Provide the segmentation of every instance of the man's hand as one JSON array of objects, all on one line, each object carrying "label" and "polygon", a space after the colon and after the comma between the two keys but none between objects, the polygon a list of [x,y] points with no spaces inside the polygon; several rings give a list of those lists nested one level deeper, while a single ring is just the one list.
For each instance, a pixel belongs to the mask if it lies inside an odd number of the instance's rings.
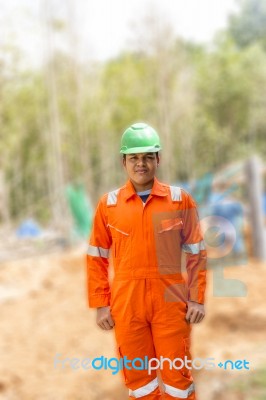
[{"label": "man's hand", "polygon": [[202,321],[205,315],[205,312],[204,305],[192,301],[188,301],[187,304],[188,304],[188,308],[186,316],[186,320],[190,323],[198,323]]},{"label": "man's hand", "polygon": [[104,330],[108,330],[112,329],[114,325],[115,325],[111,315],[110,308],[110,306],[105,306],[107,307],[101,307],[97,308],[97,313],[96,320],[97,324],[100,328]]}]

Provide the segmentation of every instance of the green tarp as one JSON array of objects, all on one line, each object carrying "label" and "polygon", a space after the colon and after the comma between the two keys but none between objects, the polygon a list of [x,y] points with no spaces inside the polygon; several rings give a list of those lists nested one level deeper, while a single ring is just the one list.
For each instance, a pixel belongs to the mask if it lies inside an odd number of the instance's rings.
[{"label": "green tarp", "polygon": [[81,184],[72,184],[67,186],[66,191],[66,195],[69,207],[71,211],[74,222],[74,235],[80,238],[88,238],[91,229],[93,214],[93,209],[90,202],[85,190],[84,186]]}]

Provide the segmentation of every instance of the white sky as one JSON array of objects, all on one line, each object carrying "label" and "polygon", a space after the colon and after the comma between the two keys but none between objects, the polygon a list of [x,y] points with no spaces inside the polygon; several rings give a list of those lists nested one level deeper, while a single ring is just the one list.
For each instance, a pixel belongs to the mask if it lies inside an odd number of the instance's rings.
[{"label": "white sky", "polygon": [[[79,39],[74,43],[84,59],[86,55],[91,59],[103,60],[114,56],[128,45],[133,36],[132,25],[138,23],[152,8],[157,10],[158,18],[169,20],[177,35],[199,42],[207,43],[211,41],[216,31],[225,27],[228,14],[237,8],[235,0],[0,0],[0,46],[13,42],[23,49],[26,54],[29,63],[38,65],[42,61],[45,36],[42,21],[44,4],[50,4],[54,16],[66,18],[71,14],[75,23],[75,32]],[[71,43],[69,39],[68,46]]]}]

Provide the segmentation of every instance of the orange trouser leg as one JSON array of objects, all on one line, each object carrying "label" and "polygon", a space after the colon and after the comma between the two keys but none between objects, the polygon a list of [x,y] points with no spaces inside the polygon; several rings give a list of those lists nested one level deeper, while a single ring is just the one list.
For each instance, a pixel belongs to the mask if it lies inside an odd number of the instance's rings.
[{"label": "orange trouser leg", "polygon": [[[151,280],[153,307],[153,317],[151,323],[153,341],[155,348],[156,358],[160,360],[161,356],[163,360],[160,364],[160,371],[165,390],[164,399],[186,399],[195,400],[195,389],[189,363],[185,364],[185,359],[191,360],[190,349],[190,335],[191,327],[185,319],[187,304],[182,298],[182,289],[177,284],[172,284],[170,279],[161,279],[159,280]],[[176,291],[177,296],[167,296],[165,291],[169,290],[169,286]]]},{"label": "orange trouser leg", "polygon": [[[150,359],[163,357],[165,359],[160,368],[165,394],[161,394],[158,385],[156,363],[154,370],[138,369],[139,363],[131,368],[123,367],[123,375],[125,384],[129,389],[129,398],[151,399],[155,400],[164,399],[184,399],[195,400],[195,391],[190,369],[182,364],[186,355],[190,359],[189,349],[190,331],[190,325],[185,321],[186,307],[186,302],[182,300],[176,301],[168,301],[172,299],[165,297],[165,289],[172,281],[157,278],[122,282],[116,282],[112,301],[111,312],[115,322],[115,333],[120,357],[132,360],[138,358],[142,360],[146,357]],[[170,367],[169,360],[174,363],[174,367]]]},{"label": "orange trouser leg", "polygon": [[146,369],[140,369],[141,367],[145,368],[145,365],[139,360],[144,360],[145,356],[152,359],[155,355],[150,328],[148,325],[139,327],[138,329],[134,328],[134,331],[128,327],[122,326],[116,321],[115,331],[118,348],[119,356],[131,361],[137,358],[139,359],[133,367],[132,363],[128,363],[127,369],[125,365],[122,371],[124,382],[129,390],[129,399],[139,398],[145,400],[157,400],[161,399],[161,393],[158,384],[157,376],[154,370],[150,375]]},{"label": "orange trouser leg", "polygon": [[134,366],[130,365],[126,368],[125,364],[122,372],[124,382],[129,390],[129,399],[139,398],[141,400],[157,400],[161,399],[161,394],[158,383],[156,371],[149,374],[147,369],[142,368],[141,362],[145,357],[148,359],[155,357],[155,353],[150,324],[147,320],[147,304],[145,300],[145,294],[147,294],[145,279],[141,280],[117,281],[113,286],[111,309],[112,316],[115,322],[115,333],[119,356],[124,359],[133,360],[137,358],[139,359]]}]

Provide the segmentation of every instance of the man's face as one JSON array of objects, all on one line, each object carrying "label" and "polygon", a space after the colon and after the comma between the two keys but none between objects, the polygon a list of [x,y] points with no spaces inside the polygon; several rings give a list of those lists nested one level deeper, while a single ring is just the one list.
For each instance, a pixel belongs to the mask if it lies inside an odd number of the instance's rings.
[{"label": "man's face", "polygon": [[123,159],[123,164],[129,177],[135,188],[138,191],[150,189],[152,187],[153,183],[154,176],[159,163],[159,158],[158,153],[139,153],[135,154],[127,154]]}]

